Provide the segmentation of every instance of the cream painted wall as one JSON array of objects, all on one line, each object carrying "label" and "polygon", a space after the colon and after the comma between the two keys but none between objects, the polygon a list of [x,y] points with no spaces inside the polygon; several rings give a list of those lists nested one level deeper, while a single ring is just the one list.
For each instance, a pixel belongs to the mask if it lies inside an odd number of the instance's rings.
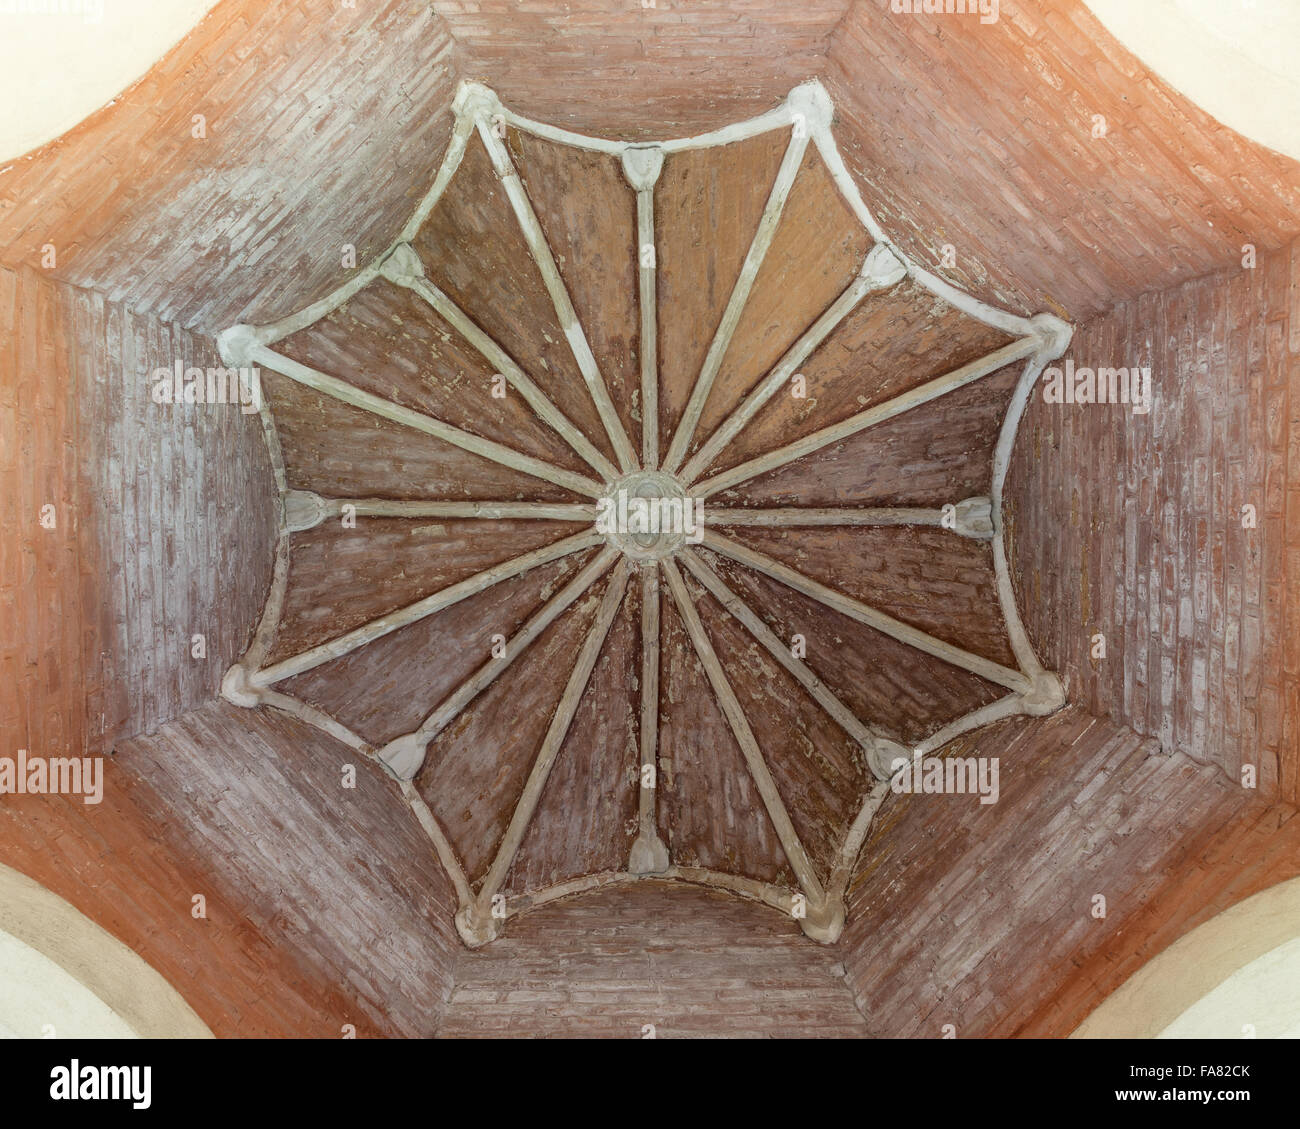
[{"label": "cream painted wall", "polygon": [[1192,930],[1147,963],[1114,992],[1072,1033],[1074,1038],[1245,1037],[1244,1026],[1253,1025],[1256,1038],[1295,1036],[1300,1030],[1300,877],[1278,884],[1248,898]]},{"label": "cream painted wall", "polygon": [[1160,1033],[1159,1038],[1241,1038],[1251,1036],[1258,1038],[1300,1038],[1300,938],[1296,938],[1259,957],[1235,972],[1190,1008]]},{"label": "cream painted wall", "polygon": [[174,988],[136,953],[61,898],[19,872],[0,864],[0,1036],[40,1037],[45,1023],[54,1025],[56,1037],[78,1035],[108,1037],[211,1037],[211,1032]]},{"label": "cream painted wall", "polygon": [[0,107],[0,162],[17,157],[64,133],[99,108],[107,104],[142,76],[208,12],[218,0],[0,0]]},{"label": "cream painted wall", "polygon": [[1150,68],[1221,122],[1253,140],[1300,160],[1300,75],[1295,64],[1300,57],[1300,0],[1085,0],[1094,13],[1109,30]]},{"label": "cream painted wall", "polygon": [[0,930],[0,1037],[35,1038],[133,1038],[137,1034],[126,1021],[84,985],[47,957],[5,931]]}]

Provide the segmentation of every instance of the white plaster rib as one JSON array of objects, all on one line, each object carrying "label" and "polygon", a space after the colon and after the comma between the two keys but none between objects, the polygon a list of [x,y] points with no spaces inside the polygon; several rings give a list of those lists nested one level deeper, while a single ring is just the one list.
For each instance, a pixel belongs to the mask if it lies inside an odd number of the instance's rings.
[{"label": "white plaster rib", "polygon": [[721,708],[736,739],[788,861],[810,903],[819,908],[825,903],[825,893],[777,788],[742,708],[714,650],[679,571],[671,559],[664,559],[661,566],[679,613]]},{"label": "white plaster rib", "polygon": [[793,655],[790,649],[742,599],[729,589],[719,576],[694,551],[686,550],[679,554],[684,565],[707,591],[762,644],[778,663],[798,681],[830,717],[866,752],[876,744],[878,735],[852,712],[807,665]]},{"label": "white plaster rib", "polygon": [[247,671],[259,667],[269,652],[279,623],[287,590],[289,557],[288,532],[284,518],[284,507],[288,489],[287,478],[282,449],[273,415],[259,385],[257,395],[258,413],[268,457],[278,492],[279,520],[271,585],[252,641],[237,666],[236,677],[245,682]]},{"label": "white plaster rib", "polygon": [[252,359],[294,381],[346,404],[411,428],[509,468],[593,498],[601,496],[602,486],[594,480],[552,465],[503,445],[477,436],[430,416],[364,391],[344,381],[284,356],[265,346],[256,345],[250,350]]},{"label": "white plaster rib", "polygon": [[901,263],[898,271],[879,276],[867,269],[879,263],[879,255],[867,255],[861,272],[836,300],[793,345],[766,377],[758,384],[720,425],[680,471],[683,482],[693,483],[721,452],[744,428],[763,406],[787,384],[799,367],[825,340],[837,326],[855,310],[868,294],[894,286],[903,277]]},{"label": "white plaster rib", "polygon": [[260,705],[268,706],[289,714],[314,726],[372,761],[375,757],[374,747],[357,733],[325,712],[295,697],[265,687],[257,691]]},{"label": "white plaster rib", "polygon": [[[1026,707],[1026,694],[1013,692],[954,720],[909,749],[912,757],[932,756],[950,742],[976,729],[1013,716],[1043,712]],[[889,780],[878,780],[865,798],[853,823],[846,834],[828,885],[832,896],[843,899],[851,873],[874,818],[889,791]]]},{"label": "white plaster rib", "polygon": [[1012,693],[956,719],[915,745],[912,751],[914,756],[928,756],[936,752],[949,742],[975,729],[1005,718],[1025,713],[1024,696],[1019,693]]},{"label": "white plaster rib", "polygon": [[493,861],[479,889],[468,924],[473,931],[483,929],[484,915],[490,913],[493,899],[503,884],[537,808],[549,776],[623,599],[630,569],[626,559],[619,563],[598,608],[595,621],[589,631],[553,716],[524,787]]},{"label": "white plaster rib", "polygon": [[318,525],[326,519],[341,516],[347,507],[357,517],[428,518],[497,520],[530,520],[586,522],[594,521],[596,512],[595,504],[478,501],[450,502],[427,500],[404,501],[381,498],[338,498],[321,496],[307,491],[292,490],[285,498],[304,498],[314,500],[314,513],[310,523],[294,526],[291,532],[300,532]]},{"label": "white plaster rib", "polygon": [[704,546],[773,578],[832,609],[890,636],[896,640],[983,678],[1018,692],[1030,690],[1030,682],[1024,674],[945,642],[818,582],[776,560],[739,543],[706,530],[703,541]]},{"label": "white plaster rib", "polygon": [[625,871],[605,871],[564,880],[542,889],[508,897],[505,908],[506,917],[511,917],[560,899],[591,891],[649,881],[677,881],[687,884],[725,890],[752,901],[758,902],[789,916],[791,912],[794,891],[782,886],[703,868],[670,866],[666,871],[654,874],[632,874]]},{"label": "white plaster rib", "polygon": [[1035,352],[1039,346],[1038,337],[1028,337],[1008,344],[981,358],[908,390],[901,394],[784,446],[729,469],[693,486],[691,495],[704,498],[776,469],[823,448],[941,397],[984,377]]},{"label": "white plaster rib", "polygon": [[408,781],[402,781],[399,786],[408,804],[433,844],[438,858],[449,877],[457,894],[459,907],[464,908],[473,903],[474,894],[454,849],[441,826],[414,784]]},{"label": "white plaster rib", "polygon": [[488,660],[429,714],[415,732],[415,737],[426,745],[433,740],[481,693],[506,671],[513,662],[540,636],[542,632],[596,583],[614,563],[619,554],[617,549],[609,546],[601,552],[505,642],[500,656]]},{"label": "white plaster rib", "polygon": [[504,143],[495,135],[489,114],[481,109],[475,118],[479,134],[515,213],[520,228],[552,301],[560,327],[566,338],[613,447],[620,468],[626,473],[636,468],[637,459],[618,415],[538,219]]},{"label": "white plaster rib", "polygon": [[341,306],[380,275],[381,263],[400,245],[411,241],[441,198],[462,160],[468,138],[473,131],[473,121],[463,116],[456,116],[448,148],[431,187],[408,221],[401,234],[373,260],[354,274],[348,281],[321,299],[277,321],[253,328],[259,342],[268,346],[315,323]]},{"label": "white plaster rib", "polygon": [[663,469],[669,473],[677,473],[688,451],[709,394],[739,323],[766,255],[770,248],[808,145],[808,134],[806,130],[800,135],[792,134],[759,223],[732,291],[664,460]]},{"label": "white plaster rib", "polygon": [[[791,125],[791,111],[787,101],[757,117],[694,136],[662,140],[653,143],[667,154],[725,145],[750,138],[766,132],[787,128]],[[644,143],[597,138],[533,120],[504,107],[502,113],[507,123],[524,132],[574,148],[617,155],[621,155],[628,149]]]},{"label": "white plaster rib", "polygon": [[[636,192],[637,226],[638,302],[640,319],[640,353],[642,440],[641,464],[644,469],[657,469],[659,461],[658,349],[657,328],[657,247],[654,218],[654,192],[663,164],[663,152],[657,146],[627,148],[624,152],[622,163],[625,177]],[[643,260],[647,247],[655,258],[648,264]]]},{"label": "white plaster rib", "polygon": [[474,133],[475,124],[471,116],[463,113],[456,113],[449,145],[434,182],[429,191],[408,220],[401,233],[384,255],[380,256],[381,261],[399,244],[412,242],[441,198],[461,164],[470,136]]},{"label": "white plaster rib", "polygon": [[993,548],[995,573],[999,601],[1013,651],[1021,668],[1032,677],[1038,677],[1043,671],[1022,621],[1015,597],[1006,550],[1002,511],[1003,491],[1020,420],[1033,387],[1049,359],[1044,350],[1030,360],[1014,393],[1000,432],[994,455],[991,492],[994,527]]},{"label": "white plaster rib", "polygon": [[877,781],[868,791],[854,821],[849,827],[828,881],[828,894],[831,899],[842,904],[852,872],[873,819],[890,791],[887,782]]},{"label": "white plaster rib", "polygon": [[573,450],[599,474],[607,479],[618,476],[614,466],[541,390],[503,348],[466,315],[445,293],[426,278],[422,277],[410,282],[410,288],[418,294],[466,339],[519,393],[535,414],[565,440]]},{"label": "white plaster rib", "polygon": [[381,264],[380,273],[392,283],[409,289],[421,297],[505,378],[537,416],[554,431],[604,479],[615,477],[618,473],[609,461],[540,389],[504,349],[475,323],[452,299],[426,277],[423,262],[410,243],[399,245]]},{"label": "white plaster rib", "polygon": [[660,573],[657,567],[641,569],[642,614],[641,619],[641,687],[639,741],[641,771],[650,768],[656,773],[656,787],[648,788],[639,782],[639,835],[647,839],[658,839],[657,821],[659,688],[661,652]]},{"label": "white plaster rib", "polygon": [[586,531],[524,554],[487,569],[411,604],[370,621],[342,635],[251,674],[250,679],[254,686],[264,687],[305,672],[348,653],[407,625],[461,601],[498,583],[538,566],[604,542],[603,538],[593,531]]},{"label": "white plaster rib", "polygon": [[939,526],[943,517],[943,510],[928,508],[889,507],[816,507],[744,508],[708,507],[707,519],[709,526],[802,527],[841,526],[883,526],[902,525]]},{"label": "white plaster rib", "polygon": [[1033,331],[1033,320],[994,307],[959,289],[912,260],[883,230],[868,207],[852,175],[847,169],[829,126],[819,124],[813,131],[813,139],[830,175],[853,212],[872,236],[891,250],[906,266],[909,276],[926,289],[976,320],[1014,336],[1021,336]]}]

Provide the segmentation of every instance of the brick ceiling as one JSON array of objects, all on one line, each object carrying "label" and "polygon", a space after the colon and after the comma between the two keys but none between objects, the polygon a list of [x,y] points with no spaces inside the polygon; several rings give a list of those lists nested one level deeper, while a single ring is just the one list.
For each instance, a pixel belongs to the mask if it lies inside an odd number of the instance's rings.
[{"label": "brick ceiling", "polygon": [[[1000,542],[1001,437],[1013,434],[1026,386],[1069,339],[1060,319],[1022,320],[961,295],[892,250],[841,165],[824,88],[799,84],[779,109],[702,140],[622,143],[561,132],[516,114],[483,85],[461,84],[446,158],[396,240],[333,296],[267,326],[230,326],[219,337],[228,364],[261,368],[267,433],[285,500],[276,579],[261,628],[224,687],[234,703],[290,711],[383,763],[419,816],[460,897],[457,925],[470,945],[493,939],[501,919],[572,892],[656,875],[740,892],[796,917],[821,941],[839,936],[847,875],[897,757],[925,751],[993,717],[1052,711],[1064,701],[1059,683],[1039,665],[1018,621]],[[600,525],[601,506],[627,495],[682,498],[705,527],[693,540]]]},{"label": "brick ceiling", "polygon": [[[229,356],[259,364],[284,508],[276,580],[261,628],[227,688],[233,700],[291,711],[389,765],[459,890],[461,935],[476,944],[493,934],[492,894],[511,915],[572,891],[647,871],[742,892],[783,911],[806,894],[814,937],[837,934],[838,891],[881,787],[870,753],[924,745],[1004,707],[1048,709],[1000,560],[998,443],[1028,368],[1050,356],[1053,323],[1023,321],[1043,311],[1077,323],[1141,292],[1166,288],[1238,260],[1244,243],[1277,248],[1300,231],[1298,166],[1220,128],[1117,45],[1076,0],[1003,4],[996,26],[888,19],[886,0],[800,4],[660,0],[653,10],[593,3],[377,2],[308,19],[301,4],[226,0],[132,90],[62,138],[0,171],[0,263],[35,264],[54,245],[53,276],[213,336],[237,324],[281,328],[260,342],[234,335]],[[793,151],[791,121],[731,141],[667,151],[651,197],[654,267],[639,271],[638,195],[619,155],[454,111],[459,81],[487,83],[509,110],[598,139],[642,144],[714,130],[781,107],[789,90],[814,77],[831,97],[830,143]],[[591,508],[620,474],[664,464],[713,511],[740,511],[700,545],[646,569],[593,534]],[[908,273],[860,297],[798,361],[807,396],[778,391],[749,413],[749,399],[844,293],[882,242]],[[782,210],[726,337],[718,336],[783,173]],[[1005,361],[909,410],[854,423],[992,355]],[[935,520],[942,506],[990,498],[990,528],[967,537]],[[656,306],[656,361],[644,372],[646,277]],[[741,410],[746,424],[716,451],[706,445]],[[524,377],[492,396],[502,356]],[[816,523],[779,514],[794,508],[844,511]],[[531,244],[518,199],[533,213],[545,252]],[[657,784],[639,786],[648,748]]]}]

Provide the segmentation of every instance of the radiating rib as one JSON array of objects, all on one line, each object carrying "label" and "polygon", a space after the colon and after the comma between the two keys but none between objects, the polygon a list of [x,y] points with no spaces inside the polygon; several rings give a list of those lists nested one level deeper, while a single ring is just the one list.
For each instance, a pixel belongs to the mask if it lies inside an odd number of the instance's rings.
[{"label": "radiating rib", "polygon": [[806,131],[792,131],[792,135],[749,250],[703,364],[663,465],[665,472],[676,473],[686,455],[712,386],[739,322],[764,259],[771,245],[792,186],[801,166],[809,139]]},{"label": "radiating rib", "polygon": [[333,509],[340,511],[343,505],[353,505],[356,516],[425,517],[457,519],[583,521],[594,520],[596,509],[592,504],[556,504],[525,502],[501,502],[495,501],[473,502],[399,501],[385,499],[325,499]]},{"label": "radiating rib", "polygon": [[630,569],[626,557],[618,566],[601,601],[595,621],[588,634],[553,717],[493,862],[481,885],[476,901],[479,916],[489,911],[493,898],[503,883],[537,807],[548,777],[567,733],[624,595]]},{"label": "radiating rib", "polygon": [[918,650],[1018,692],[1028,691],[1030,683],[1024,674],[945,642],[814,580],[774,559],[731,540],[706,530],[703,541],[706,547],[767,575],[827,606]]},{"label": "radiating rib", "polygon": [[338,637],[258,671],[249,677],[254,686],[266,686],[312,669],[454,604],[496,584],[533,568],[603,542],[603,537],[591,529],[493,566],[410,605],[386,614]]},{"label": "radiating rib", "polygon": [[616,468],[547,397],[498,343],[481,329],[440,289],[427,279],[419,278],[410,283],[411,287],[469,342],[519,393],[537,415],[568,443],[570,447],[599,474],[608,480],[619,476]]},{"label": "radiating rib", "polygon": [[738,700],[710,642],[680,573],[671,559],[664,559],[661,564],[676,605],[719,703],[741,750],[790,865],[810,902],[820,906],[824,899],[824,892],[809,858],[800,840]]},{"label": "radiating rib", "polygon": [[[640,354],[642,437],[641,463],[644,469],[657,469],[659,457],[659,428],[657,337],[657,289],[656,240],[654,218],[654,188],[662,167],[663,153],[653,149],[625,150],[623,160],[624,174],[637,192],[637,242],[640,327]],[[650,252],[650,263],[645,262],[647,247]]]},{"label": "radiating rib", "polygon": [[477,122],[478,130],[517,217],[520,227],[555,307],[557,316],[613,446],[618,462],[624,473],[638,466],[635,454],[613,404],[542,229],[511,159],[500,139],[496,137],[489,119],[480,116]]},{"label": "radiating rib", "polygon": [[874,288],[870,280],[859,275],[839,297],[787,352],[767,376],[722,423],[681,470],[682,482],[691,483],[709,466],[723,449],[746,425],[753,417],[790,379],[807,357],[818,348],[840,322],[850,314]]},{"label": "radiating rib", "polygon": [[425,414],[373,395],[343,381],[286,357],[265,346],[255,345],[248,352],[252,360],[298,383],[350,405],[429,435],[507,467],[591,497],[599,497],[603,492],[600,484],[589,478],[554,466],[505,446],[469,433]]},{"label": "radiating rib", "polygon": [[[642,569],[642,640],[640,730],[640,763],[642,771],[649,765],[657,774],[660,655],[660,581],[658,567]],[[658,793],[657,780],[655,788],[639,787],[639,817],[641,834],[648,837],[657,835],[656,797]]]},{"label": "radiating rib", "polygon": [[466,708],[471,701],[497,679],[559,615],[565,611],[599,580],[619,556],[619,550],[611,546],[602,552],[557,593],[505,643],[501,656],[490,659],[431,712],[416,732],[420,740],[431,741]]},{"label": "radiating rib", "polygon": [[691,492],[693,497],[706,497],[773,470],[830,444],[844,439],[956,390],[1031,354],[1041,346],[1038,337],[1027,337],[1011,343],[978,360],[966,364],[946,374],[780,448],[757,457],[695,485]]},{"label": "radiating rib", "polygon": [[730,612],[809,693],[844,731],[867,752],[875,743],[875,735],[812,671],[808,666],[793,655],[790,649],[721,579],[698,555],[688,549],[679,554],[683,562],[700,583]]},{"label": "radiating rib", "polygon": [[709,526],[805,527],[820,526],[876,526],[909,525],[939,526],[942,519],[942,511],[938,509],[894,507],[769,508],[709,508],[707,512]]}]

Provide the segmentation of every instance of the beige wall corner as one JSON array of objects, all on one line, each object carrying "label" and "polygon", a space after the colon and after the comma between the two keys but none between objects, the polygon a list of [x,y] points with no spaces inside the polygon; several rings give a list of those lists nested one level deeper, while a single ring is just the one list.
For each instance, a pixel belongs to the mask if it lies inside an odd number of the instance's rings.
[{"label": "beige wall corner", "polygon": [[[58,896],[14,869],[0,865],[0,935],[5,934],[54,964],[113,1013],[115,1020],[88,1035],[132,1035],[149,1038],[212,1038],[212,1033],[174,988],[141,957]],[[78,1013],[97,1023],[94,1009],[88,1006]]]},{"label": "beige wall corner", "polygon": [[1239,972],[1300,936],[1300,878],[1280,883],[1243,901],[1194,929],[1146,964],[1107,999],[1074,1032],[1071,1038],[1155,1038],[1164,1033],[1179,1034],[1168,1030],[1195,1005]]},{"label": "beige wall corner", "polygon": [[0,0],[0,105],[22,107],[22,112],[0,115],[0,161],[17,157],[57,137],[118,96],[146,73],[215,6],[216,0],[55,0]]}]

